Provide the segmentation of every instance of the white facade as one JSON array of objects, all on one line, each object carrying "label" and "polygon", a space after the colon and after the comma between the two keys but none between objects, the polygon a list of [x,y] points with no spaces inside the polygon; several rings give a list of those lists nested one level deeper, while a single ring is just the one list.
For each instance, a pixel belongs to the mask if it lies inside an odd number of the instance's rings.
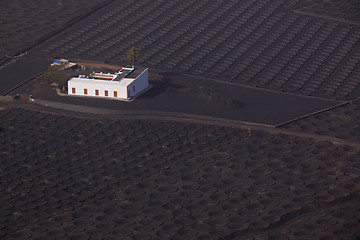
[{"label": "white facade", "polygon": [[71,78],[68,82],[68,94],[71,95],[85,96],[98,97],[107,97],[117,99],[130,99],[134,97],[143,91],[148,87],[148,68],[137,68],[135,69],[123,68],[115,74],[110,74],[96,73],[88,77],[82,76]]}]

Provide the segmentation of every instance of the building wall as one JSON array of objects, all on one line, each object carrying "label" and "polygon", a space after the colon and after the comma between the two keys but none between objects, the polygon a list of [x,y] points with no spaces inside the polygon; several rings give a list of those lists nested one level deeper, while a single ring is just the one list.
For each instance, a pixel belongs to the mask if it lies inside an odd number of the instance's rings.
[{"label": "building wall", "polygon": [[[127,90],[130,95],[129,97],[133,97],[148,87],[148,69],[146,68],[134,81],[127,86]],[[135,85],[135,90],[134,88]]]},{"label": "building wall", "polygon": [[[87,96],[110,97],[115,97],[114,95],[114,91],[118,92],[117,93],[117,98],[127,98],[127,90],[126,86],[122,86],[116,83],[115,82],[110,84],[110,82],[104,81],[100,81],[90,80],[93,82],[89,83],[89,80],[86,80],[82,82],[80,81],[69,81],[68,84],[68,94],[73,95]],[[76,92],[74,93],[72,92],[72,88],[75,88]],[[108,92],[108,96],[104,95],[106,90]],[[87,89],[87,94],[84,93],[84,89]],[[96,95],[96,90],[98,90],[98,95]]]}]

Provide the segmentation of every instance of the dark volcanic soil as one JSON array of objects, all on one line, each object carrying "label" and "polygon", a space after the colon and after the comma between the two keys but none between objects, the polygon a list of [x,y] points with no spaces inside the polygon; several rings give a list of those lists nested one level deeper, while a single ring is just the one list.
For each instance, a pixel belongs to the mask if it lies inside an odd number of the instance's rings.
[{"label": "dark volcanic soil", "polygon": [[360,2],[356,0],[332,0],[328,1],[323,1],[319,3],[301,9],[301,12],[305,13],[334,20],[341,21],[353,24],[360,25]]},{"label": "dark volcanic soil", "polygon": [[[360,92],[360,34],[355,1],[271,0],[228,1],[190,0],[114,0],[111,4],[86,18],[19,58],[15,58],[0,66],[0,93],[5,93],[35,74],[46,69],[46,62],[56,56],[108,62],[117,65],[124,65],[124,53],[131,45],[141,49],[139,64],[156,70],[162,75],[152,79],[155,88],[132,103],[116,103],[105,100],[81,99],[67,100],[97,107],[107,104],[110,108],[131,110],[157,106],[157,110],[192,109],[191,113],[239,120],[238,116],[266,121],[277,115],[301,115],[305,107],[318,107],[309,98],[295,97],[283,99],[284,94],[266,91],[250,105],[248,100],[259,91],[241,88],[238,83],[291,93],[352,101],[344,106],[276,128],[248,125],[233,121],[163,115],[156,116],[86,114],[32,105],[25,101],[29,94],[52,100],[60,99],[49,86],[31,81],[12,93],[22,93],[19,100],[11,102],[5,97],[0,97],[0,239],[270,239],[359,239],[360,213],[359,197],[360,183],[360,102],[357,97]],[[58,29],[73,18],[89,11],[101,1],[3,1],[0,10],[0,61],[8,54],[33,44],[48,33]]]},{"label": "dark volcanic soil", "polygon": [[69,22],[77,17],[84,15],[97,5],[106,1],[102,0],[78,0],[74,1],[64,0],[51,1],[41,0],[31,0],[27,1],[15,0],[1,0],[0,11],[0,61],[7,55],[13,54],[34,44],[38,40],[47,34],[59,29],[66,25]]},{"label": "dark volcanic soil", "polygon": [[302,132],[313,133],[322,135],[333,136],[338,138],[350,140],[356,142],[360,142],[360,99],[358,98],[345,106],[326,112],[307,118],[297,121],[291,124],[285,125],[284,128]]},{"label": "dark volcanic soil", "polygon": [[[128,0],[115,2],[74,27],[44,47],[41,55],[62,56],[107,61],[119,64],[124,63],[125,52],[131,45],[139,48],[141,52],[139,63],[145,66],[241,83],[277,90],[329,98],[349,99],[359,94],[360,70],[359,64],[360,50],[360,26],[315,16],[305,15],[296,11],[306,6],[314,5],[313,1],[258,0],[242,1],[235,0],[210,2],[205,0],[199,1],[190,0],[180,1],[157,0],[153,1],[141,0],[135,2]],[[329,6],[329,3],[318,6]]]},{"label": "dark volcanic soil", "polygon": [[253,131],[193,124],[159,121],[139,121],[107,119],[93,120],[67,117],[17,109],[5,109],[0,112],[1,166],[0,179],[1,237],[7,239],[34,239],[55,238],[78,239],[116,239],[120,238],[141,239],[151,237],[155,239],[173,238],[206,239],[211,238],[250,239],[254,237],[264,239],[302,238],[315,239],[355,239],[360,236],[358,230],[360,216],[358,196],[359,192],[359,155],[354,148],[311,139],[297,137],[293,135],[273,134],[257,130]]}]

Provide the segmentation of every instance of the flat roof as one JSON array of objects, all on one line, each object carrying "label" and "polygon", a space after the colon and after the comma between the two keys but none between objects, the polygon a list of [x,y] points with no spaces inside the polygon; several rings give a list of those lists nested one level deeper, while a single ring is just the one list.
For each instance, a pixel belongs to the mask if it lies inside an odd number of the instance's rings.
[{"label": "flat roof", "polygon": [[120,81],[99,80],[98,79],[84,78],[74,77],[70,79],[69,82],[76,83],[94,84],[98,84],[114,86],[126,86],[130,84],[130,83],[134,81],[134,79],[125,78]]},{"label": "flat roof", "polygon": [[[138,67],[132,70],[130,70],[125,68],[125,69],[118,70],[122,72],[120,74],[106,73],[94,73],[94,78],[90,76],[89,78],[75,77],[73,77],[68,81],[80,83],[95,84],[101,83],[102,84],[116,86],[114,85],[126,86],[130,84],[142,73],[148,68],[142,67]],[[111,79],[112,76],[116,76],[115,78]]]},{"label": "flat roof", "polygon": [[108,82],[121,83],[121,85],[126,85],[130,83],[148,68],[142,67],[138,67],[132,70],[127,68],[123,68],[121,69],[116,73],[101,73],[103,72],[97,73],[93,73],[93,74],[86,78],[78,77],[74,77],[69,80],[69,81],[78,82],[84,82],[91,83],[91,81],[95,81],[100,82],[100,81],[104,82]]},{"label": "flat roof", "polygon": [[114,79],[112,80],[115,81],[121,81],[129,75],[127,74],[130,74],[133,70],[134,69],[130,69],[123,68],[117,72],[120,72],[120,74],[118,74],[118,76]]},{"label": "flat roof", "polygon": [[124,68],[120,69],[117,73],[101,73],[103,72],[97,73],[93,73],[93,74],[89,76],[91,79],[99,80],[112,81],[117,81],[119,82],[126,78],[135,79],[143,72],[147,69],[143,67],[139,67],[139,68],[132,69],[128,68]]},{"label": "flat roof", "polygon": [[138,77],[141,73],[145,71],[148,68],[142,67],[136,67],[135,69],[126,76],[126,78],[130,78],[134,79]]}]

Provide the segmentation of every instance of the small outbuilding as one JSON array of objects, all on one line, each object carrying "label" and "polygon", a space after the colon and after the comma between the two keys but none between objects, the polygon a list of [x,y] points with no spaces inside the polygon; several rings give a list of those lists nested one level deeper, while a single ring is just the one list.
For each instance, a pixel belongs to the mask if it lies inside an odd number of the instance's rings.
[{"label": "small outbuilding", "polygon": [[68,82],[68,94],[71,95],[85,96],[110,98],[122,100],[128,100],[133,98],[139,95],[147,90],[149,86],[148,81],[148,68],[137,67],[135,68],[121,68],[118,72],[114,73],[93,73],[88,76],[80,75],[79,77],[75,77],[71,78]]},{"label": "small outbuilding", "polygon": [[64,59],[55,59],[53,63],[52,62],[51,66],[62,66],[64,69],[73,68],[77,66],[77,64],[69,61],[70,60]]}]

